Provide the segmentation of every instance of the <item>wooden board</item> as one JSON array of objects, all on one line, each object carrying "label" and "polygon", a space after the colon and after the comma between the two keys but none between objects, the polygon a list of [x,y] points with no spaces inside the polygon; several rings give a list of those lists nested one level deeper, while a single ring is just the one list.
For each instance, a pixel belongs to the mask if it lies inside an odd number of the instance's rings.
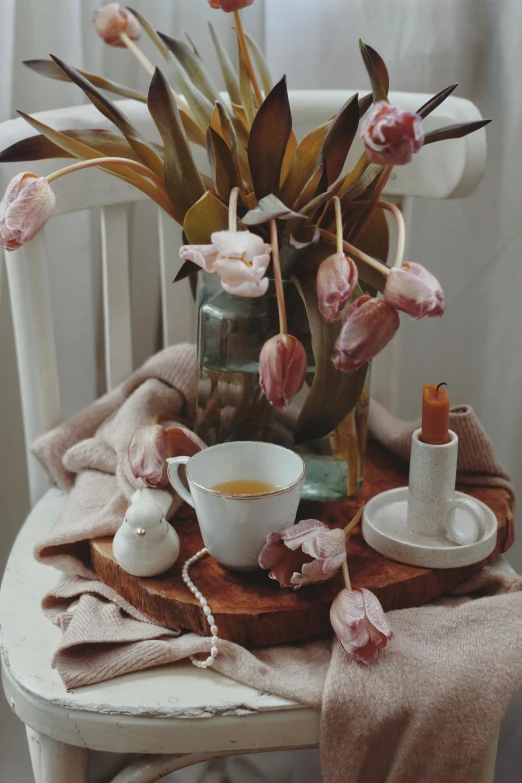
[{"label": "wooden board", "polygon": [[[247,646],[275,644],[301,640],[331,632],[329,606],[342,584],[340,575],[323,585],[307,586],[297,591],[280,588],[277,582],[269,579],[267,572],[244,573],[229,571],[207,556],[192,567],[190,577],[208,599],[222,638]],[[97,539],[91,542],[92,562],[99,579],[110,586],[147,616],[164,626],[191,630],[203,635],[208,635],[208,625],[199,604],[181,580],[181,567],[188,558],[202,547],[202,540],[192,509],[184,506],[174,524],[181,539],[181,554],[175,566],[168,573],[152,578],[131,577],[119,567],[112,556],[112,538]],[[416,568],[391,561],[368,547],[359,532],[348,542],[348,560],[353,588],[366,587],[377,595],[386,610],[404,608],[423,604],[455,587],[481,566],[481,564],[455,569],[435,570]],[[344,527],[362,504],[380,491],[407,484],[408,465],[376,444],[369,444],[365,483],[356,498],[337,503],[302,503],[297,518],[320,518],[332,527]],[[499,528],[496,550],[488,560],[494,560],[513,543],[513,517],[507,490],[486,487],[466,488],[468,492],[490,506],[497,516]]]}]

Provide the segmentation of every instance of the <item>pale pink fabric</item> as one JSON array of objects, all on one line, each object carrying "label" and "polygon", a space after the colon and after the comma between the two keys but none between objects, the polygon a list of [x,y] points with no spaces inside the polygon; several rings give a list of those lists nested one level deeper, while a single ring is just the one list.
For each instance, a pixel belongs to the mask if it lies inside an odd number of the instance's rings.
[{"label": "pale pink fabric", "polygon": [[[522,679],[522,579],[498,575],[486,568],[448,598],[419,608],[391,612],[388,616],[396,635],[375,666],[363,667],[347,658],[340,645],[329,638],[250,651],[230,642],[221,642],[215,668],[223,674],[261,690],[287,697],[321,710],[321,750],[324,783],[465,783],[471,780],[514,690]],[[194,404],[195,354],[191,346],[174,346],[157,355],[116,390],[36,442],[34,450],[58,482],[69,487],[77,473],[73,491],[51,534],[37,546],[36,557],[70,574],[43,602],[44,611],[64,632],[53,662],[69,689],[210,651],[210,638],[188,633],[182,635],[154,624],[105,585],[96,580],[90,566],[88,541],[91,537],[114,533],[120,523],[129,497],[137,483],[129,471],[125,450],[132,431],[154,413],[190,417]],[[472,483],[492,482],[512,492],[509,478],[495,456],[494,449],[470,408],[452,412],[452,427],[460,434],[460,475]],[[372,400],[370,431],[391,449],[407,459],[409,437],[416,423],[398,422]]]}]

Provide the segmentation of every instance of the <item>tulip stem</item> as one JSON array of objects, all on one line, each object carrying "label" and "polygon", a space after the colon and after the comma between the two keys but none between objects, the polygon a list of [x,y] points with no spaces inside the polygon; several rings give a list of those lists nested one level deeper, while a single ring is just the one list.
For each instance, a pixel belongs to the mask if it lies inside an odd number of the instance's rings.
[{"label": "tulip stem", "polygon": [[394,267],[400,267],[403,261],[405,248],[405,225],[403,216],[401,210],[395,205],[391,203],[383,201],[379,201],[376,206],[390,212],[395,218],[397,225],[397,247]]},{"label": "tulip stem", "polygon": [[[161,205],[164,210],[173,217],[172,208],[169,196],[164,183],[153,171],[143,164],[128,158],[120,157],[100,157],[92,159],[79,161],[47,175],[46,179],[49,183],[67,174],[84,169],[92,167],[99,167],[103,169],[108,166],[113,165],[120,165],[135,170],[146,177],[148,184],[152,183],[159,189],[157,203]],[[144,191],[151,197],[154,197],[148,188]],[[138,187],[134,181],[134,185]]]},{"label": "tulip stem", "polygon": [[348,568],[347,562],[345,561],[342,566],[342,571],[344,582],[346,589],[350,590],[352,589],[351,584]]},{"label": "tulip stem", "polygon": [[[122,42],[131,52],[145,69],[151,77],[155,72],[155,67],[147,57],[130,37],[124,32],[120,32],[119,37]],[[171,86],[170,89],[179,108],[181,108],[194,119],[193,114],[189,108],[187,103],[183,96],[179,95]]]},{"label": "tulip stem", "polygon": [[238,203],[239,187],[234,187],[231,191],[230,195],[229,206],[229,231],[237,232],[237,207]]},{"label": "tulip stem", "polygon": [[270,221],[270,234],[272,249],[272,259],[277,299],[280,327],[280,333],[287,336],[287,321],[280,261],[278,237],[276,219]]},{"label": "tulip stem", "polygon": [[388,165],[383,169],[380,177],[375,187],[368,206],[367,208],[359,220],[352,229],[348,238],[353,242],[358,238],[366,222],[372,213],[379,200],[383,190],[388,180],[393,168],[393,165]]},{"label": "tulip stem", "polygon": [[[365,253],[346,241],[343,241],[343,250],[358,258],[369,266],[377,270],[386,277],[389,275],[391,270],[383,263]],[[331,243],[337,242],[337,237],[332,233],[319,227],[319,235]]]},{"label": "tulip stem", "polygon": [[246,68],[256,96],[259,106],[263,103],[264,98],[258,82],[250,55],[247,41],[245,35],[240,13],[237,9],[234,13],[234,15],[239,44],[240,45]]},{"label": "tulip stem", "polygon": [[361,520],[364,510],[365,504],[362,504],[358,511],[348,525],[344,528],[344,532],[346,540],[348,540],[353,531]]},{"label": "tulip stem", "polygon": [[154,66],[147,57],[125,32],[120,32],[119,37],[121,41],[132,53],[140,63],[151,76],[154,74]]},{"label": "tulip stem", "polygon": [[[396,220],[398,233],[397,240],[397,247],[396,256],[394,264],[395,267],[400,267],[403,261],[405,246],[405,228],[404,219],[401,210],[395,205],[389,202],[383,201],[378,201],[376,206],[393,214]],[[344,205],[344,211],[352,211],[369,205],[371,201],[357,201]]]},{"label": "tulip stem", "polygon": [[335,210],[336,227],[337,247],[337,253],[342,255],[343,251],[343,221],[341,203],[339,198],[336,195],[333,199]]}]

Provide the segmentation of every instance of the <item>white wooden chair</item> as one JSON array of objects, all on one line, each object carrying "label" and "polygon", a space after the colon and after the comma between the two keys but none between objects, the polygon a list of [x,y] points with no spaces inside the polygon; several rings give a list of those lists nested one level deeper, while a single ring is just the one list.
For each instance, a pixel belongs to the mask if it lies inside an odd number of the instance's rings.
[{"label": "white wooden chair", "polygon": [[[186,663],[152,669],[68,693],[50,663],[61,632],[41,615],[40,599],[57,581],[55,570],[33,562],[33,545],[52,525],[64,503],[65,493],[49,486],[43,470],[28,453],[31,498],[34,506],[16,541],[7,566],[0,595],[2,669],[5,692],[13,710],[26,725],[36,783],[86,783],[88,749],[143,755],[114,777],[113,783],[148,783],[172,771],[209,759],[268,750],[315,747],[319,740],[319,713],[281,698],[258,692],[209,670],[203,672]],[[60,400],[44,231],[29,244],[6,257],[20,379],[26,444],[61,420]],[[91,170],[58,181],[56,189],[58,201],[55,216],[90,209],[101,211],[105,355],[107,384],[110,389],[132,370],[127,205],[145,198],[141,193],[102,172]],[[475,188],[483,172],[485,160],[485,134],[480,131],[464,139],[430,146],[421,152],[410,166],[398,169],[387,186],[386,195],[401,201],[409,219],[406,199],[415,196],[449,198],[467,195]],[[158,226],[161,265],[163,344],[192,338],[195,309],[185,283],[173,287],[181,230],[161,213]],[[298,136],[333,115],[352,92],[291,92],[295,128]],[[39,114],[38,118],[56,128],[109,125],[92,106],[84,106]],[[481,118],[471,102],[451,97],[425,121],[428,128]],[[374,391],[382,398],[393,385],[393,352],[382,359],[373,380]],[[21,119],[0,124],[0,150],[27,136],[30,129]],[[142,131],[152,136],[153,127],[145,106],[124,100],[121,108]],[[496,751],[496,738],[477,776],[477,783],[492,782]],[[391,99],[411,111],[423,104],[428,96],[396,93]],[[23,164],[0,165],[0,191],[15,173],[25,168]],[[55,160],[31,163],[29,168],[40,176],[58,167]]]}]

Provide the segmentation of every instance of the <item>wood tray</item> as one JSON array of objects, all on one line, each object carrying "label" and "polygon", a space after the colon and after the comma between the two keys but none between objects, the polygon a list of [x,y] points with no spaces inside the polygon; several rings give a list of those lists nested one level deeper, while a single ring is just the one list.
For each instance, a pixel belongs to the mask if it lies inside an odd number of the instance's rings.
[{"label": "wood tray", "polygon": [[[229,571],[207,556],[191,568],[191,578],[208,599],[222,638],[247,646],[258,646],[303,640],[330,632],[329,607],[342,584],[340,575],[323,585],[303,587],[298,591],[280,588],[265,572],[243,573]],[[202,635],[208,635],[208,625],[200,606],[181,580],[181,568],[185,560],[202,547],[202,539],[192,510],[185,505],[174,523],[180,537],[181,553],[176,565],[167,573],[155,578],[136,578],[125,573],[113,559],[111,537],[91,541],[92,562],[99,579],[111,587],[148,617],[167,627],[188,629]],[[391,561],[368,547],[359,531],[348,542],[348,560],[353,588],[366,587],[376,594],[386,610],[404,608],[423,604],[456,586],[481,567],[481,563],[461,568],[438,570],[416,568]],[[377,444],[369,445],[365,482],[357,497],[338,503],[301,503],[297,519],[320,518],[332,527],[344,527],[363,503],[379,492],[408,483],[408,465]],[[497,516],[499,528],[496,549],[487,561],[493,561],[513,544],[513,519],[509,495],[505,490],[488,487],[464,488],[470,494],[486,503]]]}]

